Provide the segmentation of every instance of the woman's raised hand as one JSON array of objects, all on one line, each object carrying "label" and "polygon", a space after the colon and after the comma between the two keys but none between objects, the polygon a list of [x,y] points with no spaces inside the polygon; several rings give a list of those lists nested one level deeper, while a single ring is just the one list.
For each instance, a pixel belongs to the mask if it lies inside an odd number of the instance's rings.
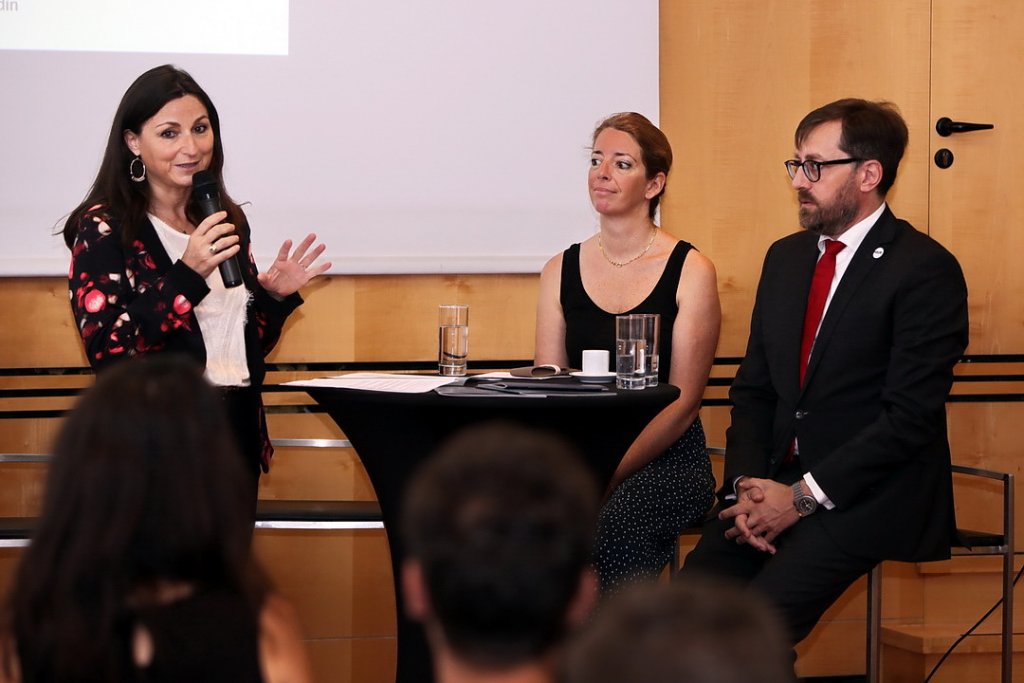
[{"label": "woman's raised hand", "polygon": [[286,240],[282,245],[274,262],[267,271],[258,275],[259,282],[271,295],[282,299],[296,292],[311,280],[327,271],[331,266],[331,262],[315,263],[326,247],[321,243],[311,250],[310,248],[316,240],[316,235],[310,232],[292,252],[292,240]]}]

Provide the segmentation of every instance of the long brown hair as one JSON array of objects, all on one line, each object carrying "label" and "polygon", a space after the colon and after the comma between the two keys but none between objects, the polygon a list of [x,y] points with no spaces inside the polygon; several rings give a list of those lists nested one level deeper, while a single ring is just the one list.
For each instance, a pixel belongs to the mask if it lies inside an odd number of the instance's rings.
[{"label": "long brown hair", "polygon": [[220,395],[204,380],[201,369],[192,360],[173,354],[156,355],[111,366],[81,397],[57,436],[39,523],[19,564],[3,610],[2,632],[7,645],[2,662],[7,671],[20,664],[22,683],[127,680],[131,663],[127,642],[131,621],[129,602],[141,592],[165,580],[237,593],[247,599],[255,619],[267,585],[250,558],[251,506],[240,483],[249,477],[228,428]]},{"label": "long brown hair", "polygon": [[[223,181],[224,154],[218,113],[210,97],[187,72],[171,65],[162,65],[149,70],[138,77],[125,92],[114,116],[100,168],[91,188],[84,201],[72,211],[63,229],[64,241],[69,248],[73,247],[83,216],[94,206],[103,204],[106,212],[121,221],[123,243],[127,245],[133,242],[145,218],[151,197],[149,182],[131,182],[129,175],[129,167],[135,157],[124,140],[125,131],[130,130],[139,135],[145,122],[158,113],[169,101],[188,95],[195,96],[206,108],[214,138],[214,146],[209,170],[214,176],[219,187],[222,207],[229,213],[229,219],[241,232],[246,230],[244,216],[236,203],[227,195]],[[199,214],[191,204],[188,213],[191,221],[198,223]]]}]

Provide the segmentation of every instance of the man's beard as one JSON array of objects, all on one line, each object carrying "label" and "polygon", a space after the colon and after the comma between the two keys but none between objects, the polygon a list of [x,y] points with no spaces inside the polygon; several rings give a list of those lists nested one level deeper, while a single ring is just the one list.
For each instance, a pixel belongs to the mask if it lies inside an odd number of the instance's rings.
[{"label": "man's beard", "polygon": [[843,233],[851,224],[857,213],[858,209],[855,192],[855,177],[851,176],[850,181],[843,186],[830,204],[824,205],[819,203],[805,190],[798,190],[798,199],[815,202],[815,206],[811,208],[801,206],[799,210],[799,222],[803,228],[816,234],[828,237],[834,237]]}]

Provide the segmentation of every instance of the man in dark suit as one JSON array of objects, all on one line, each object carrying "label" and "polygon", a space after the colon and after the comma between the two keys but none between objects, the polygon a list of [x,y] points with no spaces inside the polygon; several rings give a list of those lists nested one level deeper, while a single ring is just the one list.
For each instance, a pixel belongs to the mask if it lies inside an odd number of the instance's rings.
[{"label": "man in dark suit", "polygon": [[920,561],[947,558],[955,528],[945,408],[955,363],[968,345],[967,286],[956,258],[934,240],[895,217],[884,202],[907,142],[907,127],[893,105],[846,98],[808,113],[795,131],[796,158],[786,162],[799,203],[799,221],[804,230],[775,242],[766,255],[755,301],[747,350],[729,393],[733,405],[718,515],[706,524],[701,539],[686,560],[683,573],[702,571],[736,578],[763,592],[781,611],[794,644],[806,637],[823,613],[851,583],[882,560]]}]

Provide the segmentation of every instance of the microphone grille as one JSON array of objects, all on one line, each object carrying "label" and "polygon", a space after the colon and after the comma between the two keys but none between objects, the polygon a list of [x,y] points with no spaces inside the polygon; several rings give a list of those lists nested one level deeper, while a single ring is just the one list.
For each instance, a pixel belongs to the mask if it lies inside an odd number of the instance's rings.
[{"label": "microphone grille", "polygon": [[217,184],[216,180],[212,172],[208,170],[203,170],[195,173],[192,177],[193,185],[193,189],[210,186],[216,188]]}]

